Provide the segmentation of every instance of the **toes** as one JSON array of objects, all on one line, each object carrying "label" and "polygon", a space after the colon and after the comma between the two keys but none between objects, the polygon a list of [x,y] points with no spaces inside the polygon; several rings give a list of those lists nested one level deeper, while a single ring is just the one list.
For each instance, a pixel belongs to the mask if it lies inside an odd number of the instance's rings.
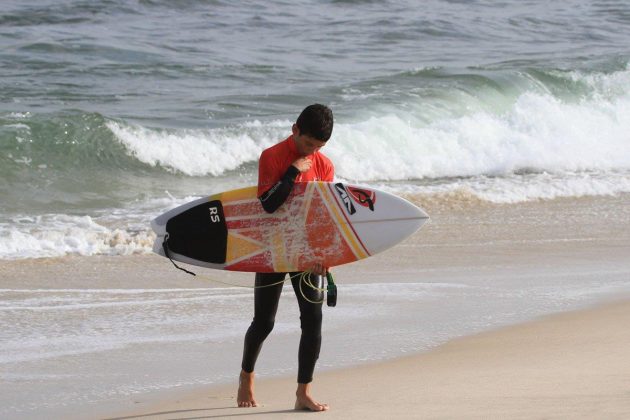
[{"label": "toes", "polygon": [[316,412],[322,411],[326,411],[330,408],[327,404],[323,404],[312,400],[313,399],[308,399],[304,400],[297,398],[295,405],[295,410],[304,410]]},{"label": "toes", "polygon": [[327,404],[317,403],[316,403],[318,410],[316,411],[325,411],[329,409],[329,406]]}]

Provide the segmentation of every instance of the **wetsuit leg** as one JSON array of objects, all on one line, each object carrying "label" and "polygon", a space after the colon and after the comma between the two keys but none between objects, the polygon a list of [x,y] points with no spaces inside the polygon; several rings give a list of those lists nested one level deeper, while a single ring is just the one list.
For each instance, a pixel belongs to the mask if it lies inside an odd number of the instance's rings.
[{"label": "wetsuit leg", "polygon": [[[315,290],[307,285],[303,283],[300,292],[300,273],[289,273],[292,277],[292,284],[299,303],[301,327],[302,332],[299,346],[298,363],[299,361],[298,374],[298,383],[306,384],[312,382],[315,365],[320,353],[321,343],[322,309],[323,292]],[[311,280],[312,284],[319,288],[323,288],[322,276],[311,275]]]},{"label": "wetsuit leg", "polygon": [[264,341],[273,328],[279,300],[284,283],[280,283],[276,285],[267,287],[258,287],[268,285],[282,281],[285,277],[286,273],[256,273],[255,282],[254,301],[255,307],[253,320],[245,336],[242,364],[242,369],[246,372],[253,372],[255,364]]}]

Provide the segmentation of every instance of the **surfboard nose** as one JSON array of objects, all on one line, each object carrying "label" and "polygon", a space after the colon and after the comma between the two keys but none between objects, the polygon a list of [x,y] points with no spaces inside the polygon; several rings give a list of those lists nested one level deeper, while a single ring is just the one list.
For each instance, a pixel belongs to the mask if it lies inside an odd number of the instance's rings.
[{"label": "surfboard nose", "polygon": [[401,197],[396,196],[392,194],[388,194],[388,213],[390,218],[397,219],[419,219],[425,222],[431,217],[422,208],[410,201]]},{"label": "surfboard nose", "polygon": [[[351,185],[346,188],[352,195],[355,205],[349,211],[348,222],[366,251],[371,255],[386,250],[415,233],[419,229],[429,220],[429,215],[422,209],[413,203],[403,198],[387,192],[375,190],[370,188]],[[362,196],[357,197],[356,191],[363,191],[365,196],[372,190],[371,203],[364,204],[367,199],[361,200]]]},{"label": "surfboard nose", "polygon": [[417,230],[430,220],[430,216],[421,208],[416,206],[419,216],[419,219],[421,222],[417,229],[415,230]]},{"label": "surfboard nose", "polygon": [[420,218],[425,219],[430,219],[430,217],[422,208],[416,207],[419,211],[420,214]]},{"label": "surfboard nose", "polygon": [[423,209],[411,202],[405,199],[401,199],[400,206],[401,206],[399,216],[398,214],[399,219],[403,220],[407,219],[409,222],[409,233],[404,237],[410,236],[422,227],[426,223],[430,220],[430,216]]}]

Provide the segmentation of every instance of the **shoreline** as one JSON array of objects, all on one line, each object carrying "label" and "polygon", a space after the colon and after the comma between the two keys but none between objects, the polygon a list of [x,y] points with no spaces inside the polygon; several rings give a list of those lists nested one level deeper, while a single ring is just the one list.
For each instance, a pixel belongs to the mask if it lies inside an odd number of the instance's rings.
[{"label": "shoreline", "polygon": [[[351,416],[357,405],[373,403],[400,378],[377,375],[378,388],[362,390],[368,401],[359,401],[344,388],[338,388],[353,365],[364,363],[358,370],[370,373],[373,365],[398,366],[398,360],[422,351],[421,358],[454,340],[529,322],[551,314],[569,312],[630,296],[630,267],[626,261],[630,244],[627,212],[630,196],[530,203],[517,206],[489,205],[478,208],[444,208],[427,205],[432,221],[424,230],[391,249],[362,261],[333,269],[340,293],[337,308],[326,308],[323,344],[313,396],[331,405],[333,412]],[[210,403],[230,402],[234,397],[243,336],[251,320],[253,305],[249,290],[203,280],[208,277],[244,286],[252,285],[251,273],[196,271],[203,276],[194,277],[174,269],[168,260],[156,255],[133,255],[53,258],[1,261],[5,335],[3,405],[4,414],[21,418],[93,418],[147,408],[149,403],[187,398],[191,392],[204,391],[226,385],[224,400],[215,398]],[[295,370],[299,330],[299,315],[290,286],[281,299],[275,331],[265,345],[258,368],[260,401],[293,414],[294,378],[278,379],[284,387],[277,390],[283,401],[266,398],[264,392],[275,389],[267,375],[285,375]],[[396,413],[398,402],[381,401],[386,410],[380,416]],[[422,381],[409,385],[430,396],[431,387]],[[326,377],[339,370],[341,376],[322,387]],[[414,413],[415,407],[408,405],[399,415]],[[361,382],[368,373],[349,375]],[[195,417],[194,412],[167,417]],[[196,417],[217,415],[200,411]],[[436,372],[437,378],[454,372]],[[594,357],[607,355],[605,348]],[[418,376],[432,370],[427,367]]]},{"label": "shoreline", "polygon": [[[630,416],[630,401],[626,379],[630,376],[630,362],[626,351],[630,346],[630,330],[624,327],[630,320],[630,299],[627,295],[623,300],[610,302],[579,310],[548,315],[528,322],[454,339],[429,351],[381,362],[317,372],[313,386],[313,396],[331,405],[331,411],[314,414],[329,418],[510,418],[620,418]],[[200,388],[189,393],[167,392],[161,394],[162,402],[156,402],[157,394],[143,401],[138,400],[134,409],[108,414],[107,419],[219,418],[223,417],[292,418],[303,413],[293,410],[295,377],[258,378],[256,392],[259,408],[236,408],[236,373],[234,383]]]}]

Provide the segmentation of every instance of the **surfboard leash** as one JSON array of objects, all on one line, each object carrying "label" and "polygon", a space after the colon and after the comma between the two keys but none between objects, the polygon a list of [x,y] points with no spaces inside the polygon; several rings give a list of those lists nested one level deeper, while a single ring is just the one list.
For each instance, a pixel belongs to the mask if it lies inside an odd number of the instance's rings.
[{"label": "surfboard leash", "polygon": [[[265,285],[253,286],[242,285],[219,280],[215,278],[203,275],[196,275],[197,279],[206,280],[212,282],[223,284],[228,286],[253,289],[257,289],[276,286],[291,280],[294,278],[299,277],[299,289],[302,296],[307,302],[315,304],[322,304],[326,299],[327,305],[332,307],[336,306],[336,298],[337,292],[335,284],[329,282],[327,288],[320,288],[313,284],[311,280],[312,271],[303,271],[277,282]],[[314,290],[321,292],[327,292],[327,297],[319,301],[309,299],[305,294],[302,287],[302,282]],[[327,273],[327,279],[329,276],[332,282],[332,274]]]},{"label": "surfboard leash", "polygon": [[[319,301],[313,301],[306,297],[302,288],[302,283],[304,283],[312,289],[318,292],[322,292],[327,290],[324,288],[320,288],[312,283],[311,278],[311,271],[306,271],[299,273],[295,276],[300,276],[299,283],[299,289],[302,296],[307,302],[315,304],[323,304],[324,298]],[[291,276],[290,278],[291,280],[294,276]]]},{"label": "surfboard leash", "polygon": [[177,265],[172,258],[171,258],[169,249],[167,244],[169,236],[167,232],[164,238],[162,245],[163,250],[165,255],[177,269],[181,270],[193,276],[198,276],[194,272],[187,270]]}]

